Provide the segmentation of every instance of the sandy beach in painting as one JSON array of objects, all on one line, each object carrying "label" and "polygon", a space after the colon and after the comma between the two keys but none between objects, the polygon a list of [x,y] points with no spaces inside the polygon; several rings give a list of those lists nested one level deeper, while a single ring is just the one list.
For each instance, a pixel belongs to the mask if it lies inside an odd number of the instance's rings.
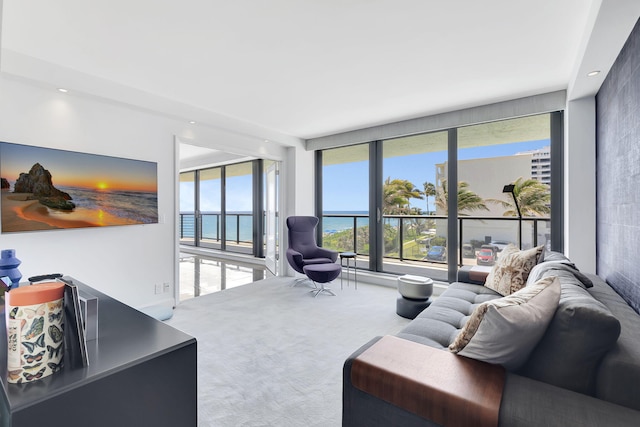
[{"label": "sandy beach in painting", "polygon": [[2,232],[43,230],[106,226],[117,225],[136,224],[136,221],[115,216],[101,210],[94,210],[83,208],[77,208],[70,212],[50,209],[35,200],[28,200],[29,193],[12,193],[3,189],[1,202]]}]

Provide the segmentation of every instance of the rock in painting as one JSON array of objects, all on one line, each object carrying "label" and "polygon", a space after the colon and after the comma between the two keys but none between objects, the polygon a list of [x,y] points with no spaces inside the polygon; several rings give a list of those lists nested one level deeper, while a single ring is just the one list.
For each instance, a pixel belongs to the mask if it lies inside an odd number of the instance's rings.
[{"label": "rock in painting", "polygon": [[52,208],[66,210],[71,210],[75,208],[75,204],[71,202],[71,196],[67,193],[55,188],[52,182],[52,178],[51,173],[38,163],[35,163],[32,167],[29,173],[21,173],[14,186],[14,193],[33,193],[32,198],[40,201],[40,203]]},{"label": "rock in painting", "polygon": [[72,210],[75,208],[75,204],[72,202],[67,200],[62,197],[42,197],[38,199],[40,203],[48,207],[56,209],[65,210]]},{"label": "rock in painting", "polygon": [[7,179],[5,178],[0,178],[0,189],[9,189],[10,187],[10,185]]}]

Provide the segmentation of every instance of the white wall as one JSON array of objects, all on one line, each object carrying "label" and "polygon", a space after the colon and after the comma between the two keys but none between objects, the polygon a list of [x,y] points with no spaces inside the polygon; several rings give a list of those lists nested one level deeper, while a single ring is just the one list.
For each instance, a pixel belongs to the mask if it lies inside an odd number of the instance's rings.
[{"label": "white wall", "polygon": [[[506,156],[465,160],[458,160],[458,182],[465,181],[469,184],[469,189],[477,194],[484,199],[492,199],[512,201],[511,194],[505,194],[502,192],[504,185],[511,183],[521,177],[527,179],[531,179],[531,154],[523,154],[515,156]],[[489,211],[481,211],[473,212],[472,215],[489,216],[502,216],[505,210],[502,205],[493,203],[485,203]]]},{"label": "white wall", "polygon": [[159,224],[18,233],[4,233],[0,235],[0,248],[16,248],[16,256],[23,261],[20,269],[25,279],[32,275],[58,272],[75,277],[79,280],[131,305],[144,305],[172,297],[173,293],[154,295],[155,283],[174,283],[174,193],[173,189],[174,149],[172,128],[177,124],[147,114],[51,90],[47,90],[5,78],[0,76],[0,140],[8,142],[158,162],[159,216],[164,223]]},{"label": "white wall", "polygon": [[281,251],[280,266],[283,275],[293,276],[297,273],[291,268],[286,260],[285,252],[288,245],[288,232],[285,221],[288,216],[295,215],[315,215],[315,153],[311,151],[306,151],[303,142],[297,146],[288,148],[281,170],[281,211],[280,247]]},{"label": "white wall", "polygon": [[295,215],[315,215],[315,151],[306,151],[301,148],[295,150],[295,158],[294,162],[295,168],[295,186],[294,199]]},{"label": "white wall", "polygon": [[[38,86],[0,74],[0,141],[158,162],[158,202],[160,223],[158,224],[0,234],[0,249],[14,248],[22,263],[20,270],[25,278],[38,274],[60,272],[75,278],[130,305],[139,306],[173,302],[174,287],[177,278],[176,239],[176,188],[177,166],[175,162],[175,137],[195,142],[199,145],[233,149],[238,152],[271,158],[284,157],[286,150],[279,145],[261,146],[258,138],[209,127],[190,126],[187,122],[88,96],[58,93],[54,88]],[[168,293],[155,295],[155,284],[168,283],[172,286]]]},{"label": "white wall", "polygon": [[591,96],[577,100],[568,101],[565,113],[565,218],[564,222],[565,230],[565,253],[576,265],[583,272],[595,273],[596,267],[596,151],[595,97]]}]

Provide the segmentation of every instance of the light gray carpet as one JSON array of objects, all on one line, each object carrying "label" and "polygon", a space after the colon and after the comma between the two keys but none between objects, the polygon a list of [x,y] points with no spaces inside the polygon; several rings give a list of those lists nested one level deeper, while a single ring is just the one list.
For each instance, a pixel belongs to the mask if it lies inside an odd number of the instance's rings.
[{"label": "light gray carpet", "polygon": [[337,296],[320,295],[314,299],[306,286],[290,287],[294,279],[285,277],[268,279],[189,300],[179,305],[167,323],[195,337],[198,342],[198,409],[200,426],[341,426],[342,365],[348,356],[375,336],[396,333],[409,322],[395,313],[396,289],[359,283],[356,291],[353,284],[340,291],[340,279],[330,285]]}]

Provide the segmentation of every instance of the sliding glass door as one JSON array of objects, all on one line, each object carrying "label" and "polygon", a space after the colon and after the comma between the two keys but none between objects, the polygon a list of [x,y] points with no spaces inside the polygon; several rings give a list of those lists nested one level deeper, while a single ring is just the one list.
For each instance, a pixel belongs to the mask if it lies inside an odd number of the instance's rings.
[{"label": "sliding glass door", "polygon": [[264,184],[265,201],[265,267],[274,275],[278,276],[278,251],[279,243],[278,239],[279,235],[278,230],[278,214],[279,166],[278,162],[272,161],[265,161],[265,186]]}]

